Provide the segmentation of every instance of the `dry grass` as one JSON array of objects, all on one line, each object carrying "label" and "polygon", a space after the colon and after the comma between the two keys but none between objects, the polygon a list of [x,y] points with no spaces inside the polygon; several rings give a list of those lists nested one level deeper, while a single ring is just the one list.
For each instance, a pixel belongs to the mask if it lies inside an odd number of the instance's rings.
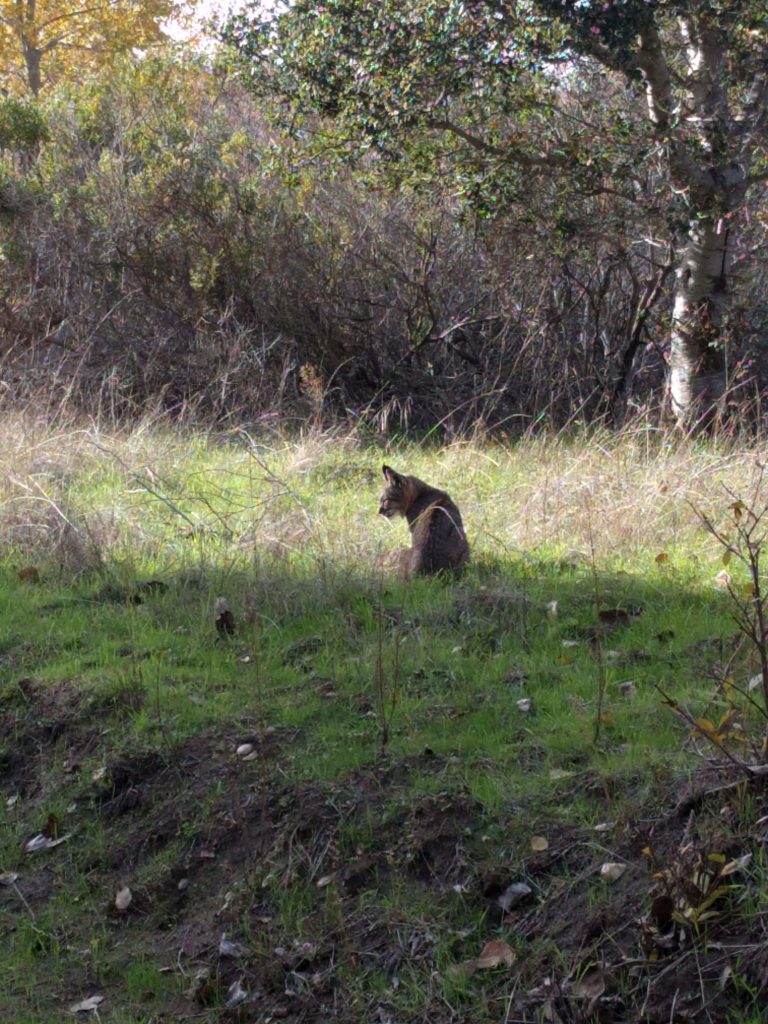
[{"label": "dry grass", "polygon": [[[311,430],[301,437],[191,434],[150,422],[122,432],[86,425],[54,430],[30,416],[6,415],[0,422],[0,536],[6,547],[26,557],[57,563],[67,572],[92,570],[111,560],[174,564],[184,560],[196,538],[195,554],[242,563],[256,551],[261,557],[309,559],[327,567],[331,563],[371,565],[376,554],[406,541],[405,528],[374,516],[383,451],[353,435]],[[619,435],[547,436],[504,446],[493,442],[459,443],[438,450],[405,444],[385,453],[388,461],[450,491],[462,508],[476,557],[551,557],[594,548],[600,562],[646,564],[664,549],[697,559],[714,550],[694,511],[704,507],[717,518],[728,504],[727,490],[751,494],[759,474],[759,447],[718,443],[671,443],[653,432],[636,430]]]}]

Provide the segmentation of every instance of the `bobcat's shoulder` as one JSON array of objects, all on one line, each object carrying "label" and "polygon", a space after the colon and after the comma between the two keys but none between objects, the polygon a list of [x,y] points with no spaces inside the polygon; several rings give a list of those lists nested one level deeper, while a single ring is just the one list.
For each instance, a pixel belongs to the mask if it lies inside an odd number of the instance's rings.
[{"label": "bobcat's shoulder", "polygon": [[446,492],[428,484],[416,477],[400,474],[384,464],[383,469],[385,484],[380,500],[379,513],[388,517],[403,515],[408,522],[411,534],[411,547],[403,556],[403,571],[406,576],[434,574],[444,570],[456,570],[465,564],[469,556],[469,548],[459,508]]}]

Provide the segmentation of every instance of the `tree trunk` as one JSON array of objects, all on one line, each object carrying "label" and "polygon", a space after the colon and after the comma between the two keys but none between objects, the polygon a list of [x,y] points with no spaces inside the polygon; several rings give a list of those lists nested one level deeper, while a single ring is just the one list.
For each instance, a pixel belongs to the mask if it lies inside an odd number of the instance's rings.
[{"label": "tree trunk", "polygon": [[42,82],[41,73],[41,62],[42,52],[39,48],[32,46],[24,46],[24,57],[26,66],[28,86],[33,96],[37,98],[40,94]]},{"label": "tree trunk", "polygon": [[668,395],[674,420],[685,430],[705,426],[723,404],[726,388],[725,317],[729,298],[727,287],[733,241],[730,228],[747,192],[747,168],[732,157],[739,152],[738,124],[729,105],[727,40],[705,3],[680,16],[678,23],[685,58],[684,97],[685,118],[673,119],[673,77],[656,24],[650,20],[641,31],[637,63],[646,82],[649,116],[667,153],[671,182],[688,204],[688,237],[677,272],[670,338]]},{"label": "tree trunk", "polygon": [[734,162],[724,167],[712,169],[707,173],[712,185],[709,190],[697,189],[706,209],[691,218],[687,244],[677,271],[670,340],[668,392],[672,414],[679,425],[685,429],[707,426],[715,414],[723,409],[727,383],[726,379],[727,311],[730,298],[728,284],[733,245],[731,218],[743,203],[746,191],[746,175],[744,166]]},{"label": "tree trunk", "polygon": [[728,299],[726,286],[729,260],[729,230],[722,218],[715,219],[710,215],[693,222],[680,266],[677,271],[670,341],[668,390],[672,414],[679,425],[687,429],[705,425],[721,407],[725,392],[725,354],[721,330]]}]

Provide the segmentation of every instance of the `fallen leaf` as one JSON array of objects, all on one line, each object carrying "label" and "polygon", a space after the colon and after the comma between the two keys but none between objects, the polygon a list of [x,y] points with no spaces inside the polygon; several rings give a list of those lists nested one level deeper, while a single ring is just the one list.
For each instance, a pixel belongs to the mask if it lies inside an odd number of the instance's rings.
[{"label": "fallen leaf", "polygon": [[572,777],[575,773],[572,771],[558,768],[554,768],[549,770],[549,778],[553,781],[560,781]]},{"label": "fallen leaf", "polygon": [[624,874],[627,869],[627,864],[608,862],[602,865],[600,871],[600,876],[607,881],[612,883],[618,880]]},{"label": "fallen leaf", "polygon": [[530,896],[533,891],[531,887],[525,883],[521,882],[514,882],[509,885],[496,901],[503,911],[507,912]]},{"label": "fallen leaf", "polygon": [[22,847],[23,852],[30,854],[53,848],[65,842],[71,837],[71,832],[65,835],[54,839],[44,833],[39,833],[26,841]]},{"label": "fallen leaf", "polygon": [[655,556],[655,562],[660,565],[669,562],[669,554],[665,552],[661,552]]},{"label": "fallen leaf", "polygon": [[476,962],[477,969],[489,969],[503,964],[509,966],[513,964],[516,958],[516,955],[509,945],[502,940],[492,940],[485,944]]},{"label": "fallen leaf", "polygon": [[335,880],[335,874],[330,874],[320,878],[316,884],[317,888],[325,888]]},{"label": "fallen leaf", "polygon": [[226,996],[226,1007],[231,1008],[236,1007],[247,998],[247,991],[243,988],[239,979],[233,982],[228,988]]},{"label": "fallen leaf", "polygon": [[694,724],[697,728],[699,730],[709,735],[712,735],[716,732],[714,724],[704,717],[695,719]]},{"label": "fallen leaf", "polygon": [[92,1012],[96,1011],[103,1001],[105,997],[101,995],[93,995],[71,1006],[68,1011],[72,1014],[76,1014],[82,1012]]},{"label": "fallen leaf", "polygon": [[247,952],[247,948],[243,944],[227,939],[226,933],[222,933],[218,948],[219,955],[226,958],[237,959],[241,957]]},{"label": "fallen leaf", "polygon": [[20,581],[24,582],[35,583],[39,582],[40,578],[40,574],[39,569],[35,566],[27,566],[19,571],[17,575]]},{"label": "fallen leaf", "polygon": [[578,998],[595,1001],[604,994],[606,987],[606,974],[601,968],[593,968],[584,975],[573,985],[572,992]]},{"label": "fallen leaf", "polygon": [[114,903],[118,911],[125,912],[132,901],[133,897],[130,888],[126,885],[122,885],[117,891]]},{"label": "fallen leaf", "polygon": [[533,851],[538,852],[546,851],[549,847],[549,842],[546,837],[539,835],[531,836],[530,842],[530,846]]}]

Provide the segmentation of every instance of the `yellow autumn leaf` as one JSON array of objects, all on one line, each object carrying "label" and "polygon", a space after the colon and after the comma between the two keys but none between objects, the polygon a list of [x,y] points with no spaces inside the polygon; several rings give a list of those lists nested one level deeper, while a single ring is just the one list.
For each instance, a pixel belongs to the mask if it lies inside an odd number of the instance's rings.
[{"label": "yellow autumn leaf", "polygon": [[170,18],[182,19],[197,3],[186,4],[179,0],[144,0],[140,3],[116,2],[112,0],[39,0],[23,4],[16,0],[0,0],[0,61],[4,69],[4,84],[37,97],[49,83],[71,78],[80,82],[86,68],[109,65],[118,53],[128,53],[137,48],[145,48],[164,39],[164,23]]},{"label": "yellow autumn leaf", "polygon": [[703,718],[697,718],[694,723],[699,730],[711,735],[715,733],[716,731],[714,724],[707,719],[702,717]]}]

